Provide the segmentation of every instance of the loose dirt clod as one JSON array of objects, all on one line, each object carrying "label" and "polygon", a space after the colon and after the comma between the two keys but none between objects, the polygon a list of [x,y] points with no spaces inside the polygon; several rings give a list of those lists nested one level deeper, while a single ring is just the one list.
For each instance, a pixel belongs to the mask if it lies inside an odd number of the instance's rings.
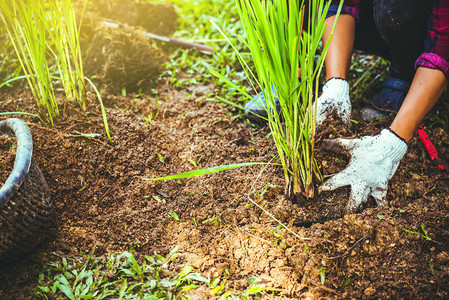
[{"label": "loose dirt clod", "polygon": [[[164,55],[160,44],[156,45],[155,41],[150,39],[139,32],[141,30],[164,36],[169,36],[176,30],[178,15],[171,3],[139,1],[116,1],[97,0],[89,2],[82,20],[80,40],[84,54],[84,64],[87,76],[106,86],[110,91],[116,92],[124,89],[128,92],[136,91],[141,88],[148,89],[158,77],[161,71],[161,65],[164,60]],[[114,29],[102,25],[105,20],[120,24],[120,28]],[[77,5],[80,16],[82,11],[84,2]]]},{"label": "loose dirt clod", "polygon": [[128,92],[136,91],[140,88],[144,89],[148,89],[160,75],[163,56],[162,51],[157,47],[146,37],[142,34],[129,27],[111,28],[104,26],[99,26],[86,55],[84,62],[87,75],[96,78],[111,91],[116,92],[124,89]]}]

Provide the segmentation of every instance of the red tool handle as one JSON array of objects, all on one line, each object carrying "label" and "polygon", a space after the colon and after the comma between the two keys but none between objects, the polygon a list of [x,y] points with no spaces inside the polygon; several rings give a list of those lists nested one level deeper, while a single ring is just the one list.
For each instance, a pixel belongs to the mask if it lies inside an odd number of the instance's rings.
[{"label": "red tool handle", "polygon": [[436,160],[437,164],[437,166],[440,170],[447,171],[448,169],[447,167],[443,165],[444,162],[439,158],[438,153],[432,142],[430,140],[427,134],[422,127],[421,125],[418,129],[418,134],[421,142],[427,151],[432,161]]}]

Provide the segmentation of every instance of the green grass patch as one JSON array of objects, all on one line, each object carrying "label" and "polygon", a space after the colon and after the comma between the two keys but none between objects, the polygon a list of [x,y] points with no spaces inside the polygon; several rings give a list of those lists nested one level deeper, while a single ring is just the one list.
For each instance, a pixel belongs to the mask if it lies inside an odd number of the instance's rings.
[{"label": "green grass patch", "polygon": [[146,256],[143,262],[139,263],[132,252],[124,252],[120,254],[112,254],[105,258],[89,256],[84,258],[55,255],[57,260],[46,265],[39,276],[39,284],[34,292],[36,296],[45,299],[176,299],[191,299],[186,295],[189,291],[197,289],[201,286],[208,287],[210,280],[193,271],[193,266],[187,265],[179,272],[171,271],[171,265],[177,256],[176,247],[165,257],[160,255]]},{"label": "green grass patch", "polygon": [[[210,73],[209,68],[219,69],[222,75],[238,85],[244,87],[248,85],[246,76],[239,63],[237,55],[232,51],[231,47],[219,32],[213,27],[211,20],[222,24],[230,35],[237,37],[244,34],[240,23],[234,1],[192,0],[169,0],[175,5],[180,16],[180,23],[179,30],[174,33],[174,37],[211,46],[216,52],[212,55],[207,55],[191,49],[178,49],[172,54],[169,62],[165,63],[165,71],[161,78],[164,82],[168,80],[174,87],[181,88],[188,86],[213,83],[216,87],[214,93],[235,102],[243,102],[248,100],[233,87],[218,79]],[[238,47],[243,56],[249,57],[250,53],[244,44],[239,44]],[[211,100],[216,98],[210,96]]]},{"label": "green grass patch", "polygon": [[[175,261],[177,257],[177,247],[165,256],[158,255],[146,256],[141,262],[137,261],[132,251],[118,254],[110,254],[106,257],[95,257],[91,254],[87,256],[81,257],[53,254],[53,258],[43,268],[39,276],[38,286],[33,290],[33,296],[43,299],[152,299],[198,299],[198,293],[204,295],[205,298],[213,297],[221,299],[260,299],[264,295],[281,292],[282,291],[267,288],[256,278],[248,278],[249,286],[242,292],[229,291],[227,287],[227,280],[220,278],[209,279],[196,272],[192,265],[185,265],[181,270],[175,271]],[[188,295],[196,292],[195,297]]]}]

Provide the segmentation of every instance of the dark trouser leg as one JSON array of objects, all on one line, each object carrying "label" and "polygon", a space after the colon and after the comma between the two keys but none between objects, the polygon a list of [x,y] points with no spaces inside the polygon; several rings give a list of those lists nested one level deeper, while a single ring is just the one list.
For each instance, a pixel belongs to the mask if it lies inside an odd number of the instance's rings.
[{"label": "dark trouser leg", "polygon": [[407,81],[411,81],[415,72],[414,63],[423,50],[424,46],[424,38],[426,33],[427,25],[431,11],[432,1],[428,0],[363,0],[360,15],[360,22],[356,28],[355,49],[361,50],[381,56],[391,61],[390,72],[391,76],[402,79]]},{"label": "dark trouser leg", "polygon": [[361,117],[366,121],[370,121],[379,117],[388,115],[399,110],[406,96],[415,73],[415,61],[424,49],[424,40],[433,1],[427,0],[363,0],[360,16],[361,21],[356,31],[355,49],[363,50],[383,57],[390,60],[390,77],[384,81],[380,93],[372,99],[369,106],[363,108],[360,112]]},{"label": "dark trouser leg", "polygon": [[391,48],[391,61],[390,72],[393,77],[397,77],[409,81],[413,78],[415,71],[414,65],[417,58],[422,52],[424,48],[424,41],[432,5],[432,1],[428,0],[374,0],[374,19],[380,34]]},{"label": "dark trouser leg", "polygon": [[356,24],[355,34],[354,49],[363,51],[368,53],[378,55],[388,60],[392,59],[391,58],[390,48],[386,42],[381,36],[377,28],[376,24],[374,20],[373,1],[371,0],[363,0],[361,4],[360,15],[360,22]]}]

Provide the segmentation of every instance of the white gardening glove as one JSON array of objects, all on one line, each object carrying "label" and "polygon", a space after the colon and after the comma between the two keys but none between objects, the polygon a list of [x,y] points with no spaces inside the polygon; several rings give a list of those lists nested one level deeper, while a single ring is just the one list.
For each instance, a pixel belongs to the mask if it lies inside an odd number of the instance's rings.
[{"label": "white gardening glove", "polygon": [[337,78],[332,78],[326,82],[323,88],[323,92],[317,101],[317,115],[316,120],[317,126],[322,124],[325,119],[331,114],[335,111],[345,124],[349,124],[349,120],[351,112],[351,104],[349,94],[349,85],[347,81],[343,79]]},{"label": "white gardening glove", "polygon": [[325,147],[330,150],[337,151],[349,151],[351,156],[350,161],[346,169],[335,175],[322,185],[319,188],[318,192],[333,190],[337,188],[349,185],[351,186],[351,192],[349,201],[345,209],[350,212],[355,212],[362,203],[366,202],[369,196],[373,197],[379,206],[386,204],[386,195],[389,181],[396,171],[400,161],[407,151],[407,143],[389,129],[383,129],[380,134],[373,136],[368,136],[358,139],[337,139],[325,141]]}]

